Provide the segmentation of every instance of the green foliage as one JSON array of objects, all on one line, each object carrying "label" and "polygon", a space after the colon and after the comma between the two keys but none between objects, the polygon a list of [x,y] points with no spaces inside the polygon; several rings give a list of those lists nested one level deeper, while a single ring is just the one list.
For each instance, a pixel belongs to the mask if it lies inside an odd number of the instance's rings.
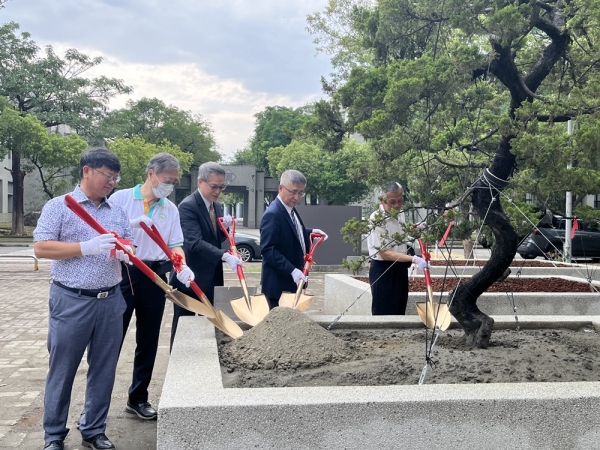
[{"label": "green foliage", "polygon": [[34,114],[47,127],[65,124],[80,134],[88,133],[95,122],[106,112],[108,101],[114,96],[131,92],[131,88],[127,86],[120,80],[101,76],[95,78],[81,75],[102,62],[102,58],[89,56],[70,48],[63,57],[58,56],[51,46],[46,46],[42,52],[31,39],[29,33],[18,33],[19,27],[17,23],[11,22],[0,27],[0,95],[4,96],[22,114]]},{"label": "green foliage", "polygon": [[0,115],[0,155],[3,159],[9,152],[18,153],[25,158],[42,152],[48,142],[48,133],[42,123],[32,115],[21,116],[18,111],[5,104]]},{"label": "green foliage", "polygon": [[[21,157],[29,158],[33,166],[40,166],[52,173],[53,168],[46,166],[42,156],[45,146],[41,129],[64,124],[81,135],[88,135],[95,124],[106,111],[109,100],[117,95],[131,92],[131,88],[118,79],[101,76],[93,77],[83,75],[88,71],[102,62],[102,58],[88,56],[74,49],[67,50],[63,57],[58,56],[50,45],[40,50],[27,32],[18,33],[19,25],[13,22],[0,26],[0,94],[21,116],[29,117],[30,122],[23,121],[20,126],[24,126],[23,136],[10,138],[6,148],[13,146],[19,147],[12,160],[12,169],[14,193],[13,224],[13,233],[23,234],[23,178],[25,174],[21,166]],[[42,179],[45,191],[50,197],[65,184],[56,178],[49,180]],[[69,157],[71,150],[79,145],[72,137],[70,141],[55,140],[48,148],[65,145],[65,158]],[[7,113],[7,119],[17,123],[12,113]],[[43,176],[49,172],[38,169]],[[9,110],[5,108],[3,114]]]},{"label": "green foliage", "polygon": [[573,211],[573,215],[575,216],[588,226],[591,229],[599,230],[600,226],[600,210],[589,206],[579,206]]},{"label": "green foliage", "polygon": [[296,109],[279,106],[269,106],[259,113],[255,114],[256,122],[255,130],[248,148],[237,152],[234,157],[232,164],[248,164],[253,165],[260,171],[266,171],[265,176],[273,176],[268,159],[269,151],[273,148],[280,147],[284,147],[291,143],[295,133],[300,130],[309,117],[309,109],[305,107]]},{"label": "green foliage", "polygon": [[180,164],[180,174],[188,172],[194,158],[192,154],[183,151],[177,146],[165,141],[161,144],[157,145],[153,143],[146,142],[142,137],[137,137],[116,139],[107,146],[119,159],[122,165],[121,176],[121,180],[118,186],[119,189],[130,188],[146,181],[146,169],[148,161],[156,154],[160,152],[166,152],[176,157]]},{"label": "green foliage", "polygon": [[[571,190],[579,200],[587,193],[600,192],[600,70],[600,6],[591,0],[539,5],[532,2],[448,1],[421,0],[331,1],[323,11],[308,17],[309,28],[320,50],[330,54],[336,71],[331,83],[323,82],[331,97],[329,111],[344,110],[347,119],[340,128],[348,133],[357,132],[366,138],[372,151],[368,166],[362,167],[362,176],[371,186],[391,180],[403,180],[413,200],[422,204],[430,211],[440,211],[459,201],[464,202],[463,195],[488,166],[502,171],[509,180],[513,204],[502,201],[502,206],[520,235],[528,227],[528,218],[536,216],[548,206],[559,211],[564,208],[564,191]],[[459,221],[455,226],[460,235],[469,234],[470,222]],[[571,117],[576,124],[574,133],[568,136],[566,122]],[[319,122],[324,127],[336,123],[324,115]],[[529,193],[533,205],[521,203]]]},{"label": "green foliage", "polygon": [[162,101],[156,98],[143,98],[138,101],[128,101],[125,108],[112,111],[103,118],[94,133],[96,141],[104,140],[111,141],[117,139],[138,137],[149,143],[159,146],[166,141],[178,147],[182,151],[193,155],[193,165],[198,166],[207,161],[218,161],[222,158],[217,150],[211,126],[201,115],[181,110],[173,106],[168,106]]},{"label": "green foliage", "polygon": [[19,155],[22,161],[21,168],[24,174],[37,171],[40,177],[43,189],[48,198],[52,198],[65,192],[71,181],[68,176],[69,170],[78,164],[80,154],[87,146],[87,142],[74,134],[64,136],[54,133],[49,133],[42,123],[33,115],[21,115],[16,110],[9,106],[5,99],[2,99],[0,109],[0,157],[5,157],[9,152]]},{"label": "green foliage", "polygon": [[268,156],[270,174],[278,178],[285,170],[294,169],[301,171],[307,179],[306,193],[316,197],[322,200],[326,199],[331,205],[345,205],[352,202],[359,201],[367,195],[369,191],[366,183],[360,177],[361,171],[371,156],[367,144],[361,144],[351,139],[346,139],[343,143],[341,149],[334,153],[326,152],[317,145],[308,141],[292,141],[289,145],[277,147],[270,150]]}]

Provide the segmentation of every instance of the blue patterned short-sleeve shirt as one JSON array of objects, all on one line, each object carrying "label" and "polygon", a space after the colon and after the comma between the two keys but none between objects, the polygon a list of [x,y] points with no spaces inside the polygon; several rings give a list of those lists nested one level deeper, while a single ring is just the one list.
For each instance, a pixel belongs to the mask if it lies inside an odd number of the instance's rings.
[{"label": "blue patterned short-sleeve shirt", "polygon": [[[121,264],[118,259],[110,256],[110,251],[97,255],[81,256],[59,260],[53,260],[51,264],[51,275],[53,279],[67,286],[82,289],[97,289],[114,286],[121,281]],[[43,241],[82,242],[98,236],[97,232],[74,213],[65,203],[65,195],[49,200],[44,207],[33,234],[34,242]],[[121,237],[125,239],[132,239],[133,235],[127,214],[119,205],[111,205],[106,199],[97,207],[85,194],[78,185],[71,194],[87,212],[108,231],[115,231]]]}]

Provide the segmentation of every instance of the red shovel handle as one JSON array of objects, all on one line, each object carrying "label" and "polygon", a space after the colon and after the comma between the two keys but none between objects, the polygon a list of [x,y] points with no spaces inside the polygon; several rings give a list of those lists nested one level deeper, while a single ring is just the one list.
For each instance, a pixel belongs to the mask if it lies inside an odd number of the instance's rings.
[{"label": "red shovel handle", "polygon": [[[105,234],[109,233],[106,229],[91,216],[79,203],[75,198],[70,195],[65,195],[65,204],[79,217],[100,234]],[[127,253],[131,262],[147,276],[153,281],[156,279],[157,275],[137,257],[124,245],[117,239],[115,246]],[[117,232],[111,232],[119,239]]]},{"label": "red shovel handle", "polygon": [[[430,261],[430,255],[428,251],[427,252],[427,247],[424,241],[420,238],[418,238],[418,240],[421,251],[422,256],[425,261],[428,262]],[[431,287],[432,285],[429,268],[426,267],[423,271],[425,279],[427,287]]]},{"label": "red shovel handle", "polygon": [[141,228],[150,236],[166,255],[170,259],[173,264],[174,269],[178,272],[180,272],[182,268],[182,259],[181,255],[176,254],[171,250],[162,237],[156,227],[152,224],[152,228],[148,227],[145,223],[141,222],[140,223]]},{"label": "red shovel handle", "polygon": [[[167,256],[173,262],[173,266],[176,271],[179,272],[182,270],[182,260],[180,255],[174,254],[168,246],[154,225],[150,229],[145,223],[141,222],[140,225],[146,232],[159,246]],[[195,293],[200,299],[206,296],[194,280],[190,280],[190,286]]]},{"label": "red shovel handle", "polygon": [[313,255],[316,250],[325,239],[325,235],[318,233],[310,233],[309,239],[310,241],[310,245],[309,252],[305,256],[305,264],[303,269],[303,273],[305,276],[308,275],[311,266],[315,263],[313,259]]},{"label": "red shovel handle", "polygon": [[[235,255],[239,258],[239,253],[237,252],[237,248],[235,243],[235,239],[234,235],[235,235],[236,224],[235,217],[232,216],[232,223],[229,232],[223,223],[223,218],[219,217],[217,221],[220,227],[223,232],[227,237],[230,247],[234,251]],[[245,275],[241,266],[239,264],[237,267],[237,274],[240,281],[245,280]]]}]

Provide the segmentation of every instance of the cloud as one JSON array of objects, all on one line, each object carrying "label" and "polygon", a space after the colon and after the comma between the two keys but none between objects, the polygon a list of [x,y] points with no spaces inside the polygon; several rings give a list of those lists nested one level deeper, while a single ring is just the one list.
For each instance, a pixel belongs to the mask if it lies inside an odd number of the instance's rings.
[{"label": "cloud", "polygon": [[[122,79],[135,90],[132,96],[120,96],[111,101],[110,108],[120,108],[125,106],[127,100],[137,100],[143,97],[157,97],[166,103],[187,111],[201,114],[212,124],[217,142],[223,154],[227,157],[232,156],[235,151],[244,147],[254,130],[254,115],[268,106],[277,105],[297,107],[321,98],[321,93],[315,93],[296,95],[251,91],[238,79],[224,79],[205,73],[192,63],[155,65],[127,62],[105,54],[103,63],[90,71],[87,76],[96,76],[103,75]],[[54,44],[55,49],[60,53],[67,47],[61,44]],[[88,49],[81,49],[86,53],[95,55],[99,53]]]},{"label": "cloud", "polygon": [[129,98],[156,97],[179,108],[201,114],[212,123],[221,151],[228,156],[245,145],[254,130],[254,113],[275,105],[296,107],[321,98],[320,76],[330,73],[329,62],[325,56],[316,57],[311,35],[306,32],[306,14],[324,9],[328,0],[305,0],[301,3],[276,0],[173,0],[168,2],[153,0],[70,0],[34,2],[30,0],[9,1],[2,13],[3,19],[20,22],[22,31],[28,31],[40,46],[51,43],[60,55],[68,48],[75,48],[91,56],[103,55],[106,60],[91,73],[119,78],[134,88],[133,96],[116,98],[110,107],[122,107]]}]

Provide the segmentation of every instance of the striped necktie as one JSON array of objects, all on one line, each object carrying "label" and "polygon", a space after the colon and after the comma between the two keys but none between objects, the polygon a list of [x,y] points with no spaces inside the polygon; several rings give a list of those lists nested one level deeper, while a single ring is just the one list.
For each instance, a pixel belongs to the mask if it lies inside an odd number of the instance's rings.
[{"label": "striped necktie", "polygon": [[217,229],[216,216],[216,215],[213,202],[211,202],[210,205],[209,210],[209,214],[213,228],[213,230],[216,234]]},{"label": "striped necktie", "polygon": [[295,227],[297,236],[300,242],[302,248],[303,254],[306,254],[305,242],[302,234],[302,230],[299,228],[298,223],[296,219],[296,215],[294,211],[295,210],[292,210],[291,215],[292,220],[294,227]]}]

